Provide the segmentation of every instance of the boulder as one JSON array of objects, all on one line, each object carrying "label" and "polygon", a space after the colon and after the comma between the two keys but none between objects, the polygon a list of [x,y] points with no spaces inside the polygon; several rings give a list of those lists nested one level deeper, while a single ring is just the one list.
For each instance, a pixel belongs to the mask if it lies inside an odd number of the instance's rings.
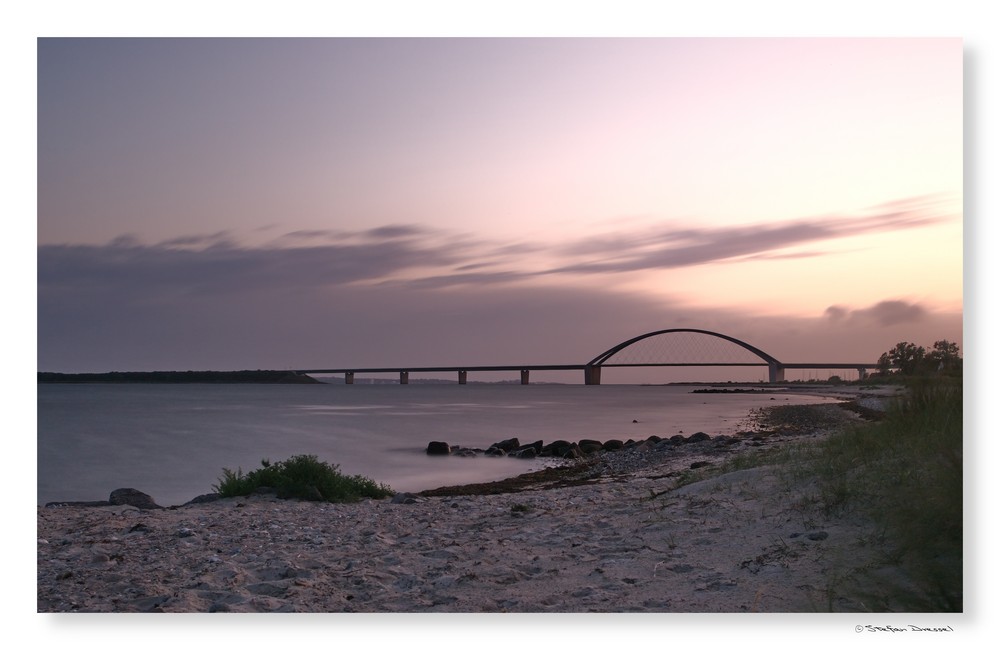
[{"label": "boulder", "polygon": [[196,504],[212,502],[218,500],[222,497],[217,493],[210,493],[197,496],[192,499],[183,505],[192,505]]},{"label": "boulder", "polygon": [[604,442],[601,448],[606,451],[615,451],[623,449],[624,443],[620,440],[612,439]]},{"label": "boulder", "polygon": [[142,509],[162,509],[162,506],[155,503],[152,497],[138,490],[131,488],[120,488],[111,492],[108,502],[112,505],[127,505]]},{"label": "boulder", "polygon": [[562,457],[571,446],[570,442],[563,440],[557,440],[543,446],[540,451],[539,456],[549,456]]},{"label": "boulder", "polygon": [[533,459],[538,455],[534,446],[528,446],[515,451],[511,455],[517,458],[526,459]]},{"label": "boulder", "polygon": [[603,450],[603,443],[591,440],[581,440],[578,444],[578,449],[584,454],[591,454]]},{"label": "boulder", "polygon": [[711,439],[711,436],[703,432],[697,432],[692,434],[686,438],[686,442],[691,443],[706,441]]},{"label": "boulder", "polygon": [[536,442],[519,446],[515,451],[519,453],[528,449],[533,449],[536,456],[542,451],[543,445],[543,441],[541,440],[536,441]]},{"label": "boulder", "polygon": [[451,452],[451,447],[447,442],[437,441],[433,441],[427,444],[426,455],[449,455]]},{"label": "boulder", "polygon": [[516,450],[521,445],[517,437],[505,440],[493,444],[492,447],[495,447],[509,454],[512,451]]}]

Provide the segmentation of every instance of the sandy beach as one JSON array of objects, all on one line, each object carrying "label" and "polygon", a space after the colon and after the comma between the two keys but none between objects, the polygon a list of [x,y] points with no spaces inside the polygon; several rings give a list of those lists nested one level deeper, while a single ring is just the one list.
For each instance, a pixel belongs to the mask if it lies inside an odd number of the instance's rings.
[{"label": "sandy beach", "polygon": [[[866,604],[853,598],[855,570],[877,561],[865,521],[848,518],[829,519],[808,506],[809,480],[793,479],[777,467],[763,466],[712,476],[710,471],[730,456],[828,436],[828,427],[669,447],[643,445],[545,478],[511,484],[495,495],[483,486],[345,504],[277,500],[273,495],[257,495],[155,510],[126,506],[38,508],[38,612],[863,612]],[[847,423],[860,417],[850,409],[828,404],[821,409],[827,421]],[[711,477],[679,485],[695,477],[694,470]]]}]

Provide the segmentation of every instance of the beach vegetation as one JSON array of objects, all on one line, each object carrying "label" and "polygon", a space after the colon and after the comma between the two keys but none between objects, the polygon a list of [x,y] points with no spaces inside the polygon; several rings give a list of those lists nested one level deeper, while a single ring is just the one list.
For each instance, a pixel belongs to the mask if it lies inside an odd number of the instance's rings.
[{"label": "beach vegetation", "polygon": [[963,458],[962,381],[930,381],[925,379],[911,383],[904,395],[895,402],[883,420],[844,430],[821,441],[807,466],[817,479],[818,503],[826,515],[839,516],[856,513],[869,519],[878,535],[887,562],[904,569],[910,583],[904,591],[892,595],[899,602],[905,592],[908,611],[961,611],[962,591],[963,495]]},{"label": "beach vegetation", "polygon": [[798,495],[794,505],[801,515],[818,521],[849,517],[861,519],[870,533],[858,544],[877,548],[881,562],[865,567],[839,567],[845,574],[830,587],[873,611],[962,612],[963,586],[963,402],[961,378],[923,375],[906,381],[906,390],[891,403],[883,418],[842,427],[818,440],[783,445],[775,449],[739,455],[719,468],[725,473],[756,465],[772,465],[781,471]]},{"label": "beach vegetation", "polygon": [[[862,522],[868,533],[856,543],[877,550],[877,562],[856,567],[846,558],[830,575],[829,598],[845,597],[871,611],[962,612],[963,592],[963,403],[961,376],[923,375],[906,378],[903,390],[878,419],[830,426],[827,435],[750,450],[732,456],[716,466],[680,472],[672,489],[651,494],[651,498],[667,495],[680,486],[728,473],[760,467],[770,468],[780,477],[789,499],[789,512],[797,512],[807,530],[822,526],[824,521],[850,517]],[[788,421],[791,407],[775,407],[773,421]],[[821,410],[811,407],[821,423]]]},{"label": "beach vegetation", "polygon": [[261,461],[261,467],[245,474],[240,467],[235,471],[224,467],[218,483],[212,487],[222,497],[248,496],[263,489],[274,491],[279,498],[334,502],[351,502],[366,498],[383,498],[395,494],[390,487],[360,475],[349,476],[341,473],[338,466],[320,460],[314,455],[297,455],[283,461],[275,462],[265,459]]}]

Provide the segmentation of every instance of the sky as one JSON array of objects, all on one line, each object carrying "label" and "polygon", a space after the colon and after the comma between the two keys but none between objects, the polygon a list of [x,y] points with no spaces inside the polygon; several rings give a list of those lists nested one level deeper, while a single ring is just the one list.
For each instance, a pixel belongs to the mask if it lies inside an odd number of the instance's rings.
[{"label": "sky", "polygon": [[652,330],[683,327],[712,330],[745,340],[783,361],[868,362],[903,339],[928,347],[940,338],[963,343],[963,44],[959,38],[391,38],[325,38],[44,38],[38,40],[38,370],[59,372],[585,362],[619,342]]}]

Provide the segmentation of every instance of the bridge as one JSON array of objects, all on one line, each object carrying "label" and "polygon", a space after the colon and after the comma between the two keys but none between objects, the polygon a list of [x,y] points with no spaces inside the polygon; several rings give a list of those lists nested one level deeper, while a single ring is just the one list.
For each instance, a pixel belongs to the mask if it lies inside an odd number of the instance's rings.
[{"label": "bridge", "polygon": [[868,370],[878,368],[876,363],[817,363],[807,362],[785,363],[746,342],[724,334],[700,329],[677,328],[652,331],[622,342],[583,364],[539,364],[417,367],[366,367],[303,369],[294,371],[300,374],[344,375],[346,384],[354,384],[356,374],[398,374],[400,384],[408,384],[410,373],[457,373],[458,384],[466,384],[469,372],[505,371],[520,372],[520,384],[529,384],[531,371],[575,370],[583,372],[584,383],[588,385],[600,385],[603,368],[670,367],[767,367],[770,384],[785,381],[785,369],[824,369],[857,370],[860,378],[865,378]]}]

